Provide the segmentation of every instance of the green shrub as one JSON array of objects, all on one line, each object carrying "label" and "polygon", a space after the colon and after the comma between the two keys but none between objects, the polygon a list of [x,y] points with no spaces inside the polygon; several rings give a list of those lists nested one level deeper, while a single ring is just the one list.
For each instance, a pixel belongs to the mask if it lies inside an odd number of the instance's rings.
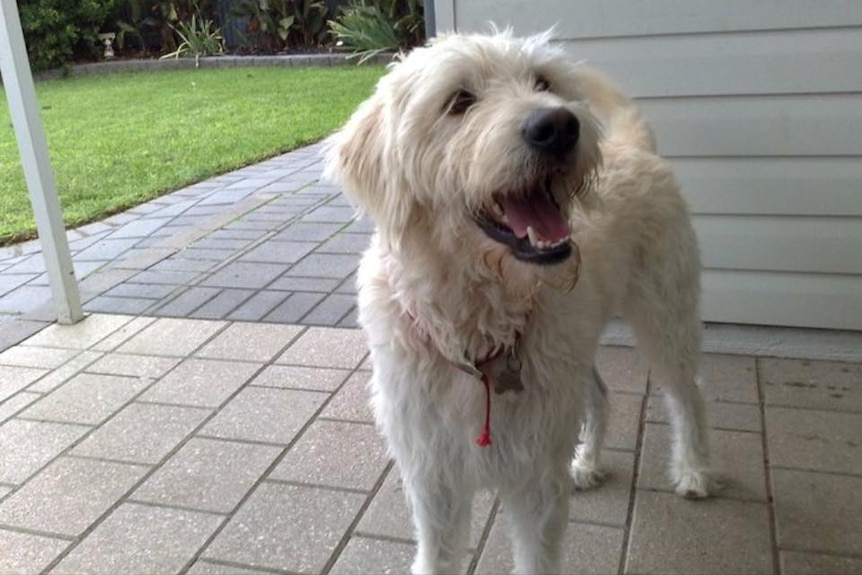
[{"label": "green shrub", "polygon": [[116,9],[116,0],[18,0],[21,21],[31,66],[35,71],[64,66],[80,58],[91,58],[99,54],[100,46],[97,40],[97,36],[106,20]]},{"label": "green shrub", "polygon": [[352,51],[354,56],[359,57],[360,64],[380,53],[408,49],[424,41],[424,21],[422,0],[350,0],[347,6],[342,8],[340,19],[329,22],[332,35],[336,38],[336,45]]}]

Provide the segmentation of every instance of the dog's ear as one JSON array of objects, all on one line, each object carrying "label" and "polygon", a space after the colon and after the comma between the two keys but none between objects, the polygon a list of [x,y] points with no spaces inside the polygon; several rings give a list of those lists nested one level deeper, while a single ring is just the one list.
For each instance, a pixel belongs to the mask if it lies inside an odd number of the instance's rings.
[{"label": "dog's ear", "polygon": [[391,161],[391,145],[386,136],[392,133],[391,120],[386,117],[384,105],[378,93],[364,102],[341,130],[332,136],[327,144],[325,168],[325,177],[339,183],[347,196],[357,207],[360,213],[369,215],[380,230],[384,241],[397,244],[406,228],[411,211],[411,204],[406,190],[402,190],[394,180],[396,173],[387,169]]}]

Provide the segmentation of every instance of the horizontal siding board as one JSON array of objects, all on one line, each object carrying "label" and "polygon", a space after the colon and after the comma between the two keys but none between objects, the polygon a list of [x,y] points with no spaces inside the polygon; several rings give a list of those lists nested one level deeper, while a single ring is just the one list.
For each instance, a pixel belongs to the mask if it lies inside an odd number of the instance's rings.
[{"label": "horizontal siding board", "polygon": [[845,29],[803,30],[741,34],[602,39],[565,42],[565,47],[572,57],[604,71],[632,97],[819,93],[862,92],[862,28]]},{"label": "horizontal siding board", "polygon": [[761,270],[795,272],[862,274],[862,218],[792,218],[772,217],[694,216],[694,225],[700,240],[704,266],[708,268],[743,270]]},{"label": "horizontal siding board", "polygon": [[689,203],[691,211],[696,214],[735,215],[853,216],[862,216],[862,157],[850,158],[762,158],[679,158],[672,161],[678,180]]},{"label": "horizontal siding board", "polygon": [[459,30],[483,30],[490,20],[502,26],[512,25],[518,33],[531,33],[556,26],[556,36],[560,38],[627,36],[798,28],[811,28],[862,25],[862,3],[856,0],[570,0],[449,0],[435,5],[454,6],[454,23],[448,18],[440,18],[438,9],[438,30],[450,30],[456,25]]},{"label": "horizontal siding board", "polygon": [[639,103],[655,129],[662,155],[682,157],[725,156],[852,156],[862,154],[862,94],[856,95],[774,96],[726,98],[690,98],[643,100]]},{"label": "horizontal siding board", "polygon": [[718,322],[857,330],[862,330],[862,277],[771,273],[765,272],[735,272],[708,270],[703,273],[703,298],[702,315],[704,320]]}]

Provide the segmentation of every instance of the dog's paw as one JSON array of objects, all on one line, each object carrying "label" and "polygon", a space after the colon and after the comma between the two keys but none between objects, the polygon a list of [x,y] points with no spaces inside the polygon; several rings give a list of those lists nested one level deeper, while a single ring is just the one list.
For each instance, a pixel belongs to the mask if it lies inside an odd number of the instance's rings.
[{"label": "dog's paw", "polygon": [[595,465],[581,462],[576,459],[571,463],[570,473],[572,481],[572,485],[575,490],[587,490],[599,486],[607,476],[607,473],[599,468]]},{"label": "dog's paw", "polygon": [[673,481],[676,494],[686,499],[693,500],[697,500],[704,499],[722,488],[722,484],[718,481],[712,473],[706,470],[687,469],[675,472]]}]

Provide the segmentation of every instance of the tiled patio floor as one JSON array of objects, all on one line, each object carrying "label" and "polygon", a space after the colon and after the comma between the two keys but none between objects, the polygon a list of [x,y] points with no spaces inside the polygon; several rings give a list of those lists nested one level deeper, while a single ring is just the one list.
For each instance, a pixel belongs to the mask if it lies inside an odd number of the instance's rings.
[{"label": "tiled patio floor", "polygon": [[[366,400],[367,363],[362,334],[356,329],[226,321],[95,314],[74,327],[52,325],[0,355],[0,573],[405,573],[414,549],[413,534],[396,474],[372,423]],[[714,450],[728,485],[720,496],[704,502],[684,501],[671,493],[663,472],[669,431],[642,364],[629,348],[602,348],[599,365],[613,391],[613,413],[606,457],[611,479],[596,491],[574,494],[566,547],[566,569],[573,573],[861,573],[862,567],[862,372],[861,365],[737,356],[705,355]],[[468,573],[500,573],[510,568],[504,511],[488,493],[476,500]]]}]

